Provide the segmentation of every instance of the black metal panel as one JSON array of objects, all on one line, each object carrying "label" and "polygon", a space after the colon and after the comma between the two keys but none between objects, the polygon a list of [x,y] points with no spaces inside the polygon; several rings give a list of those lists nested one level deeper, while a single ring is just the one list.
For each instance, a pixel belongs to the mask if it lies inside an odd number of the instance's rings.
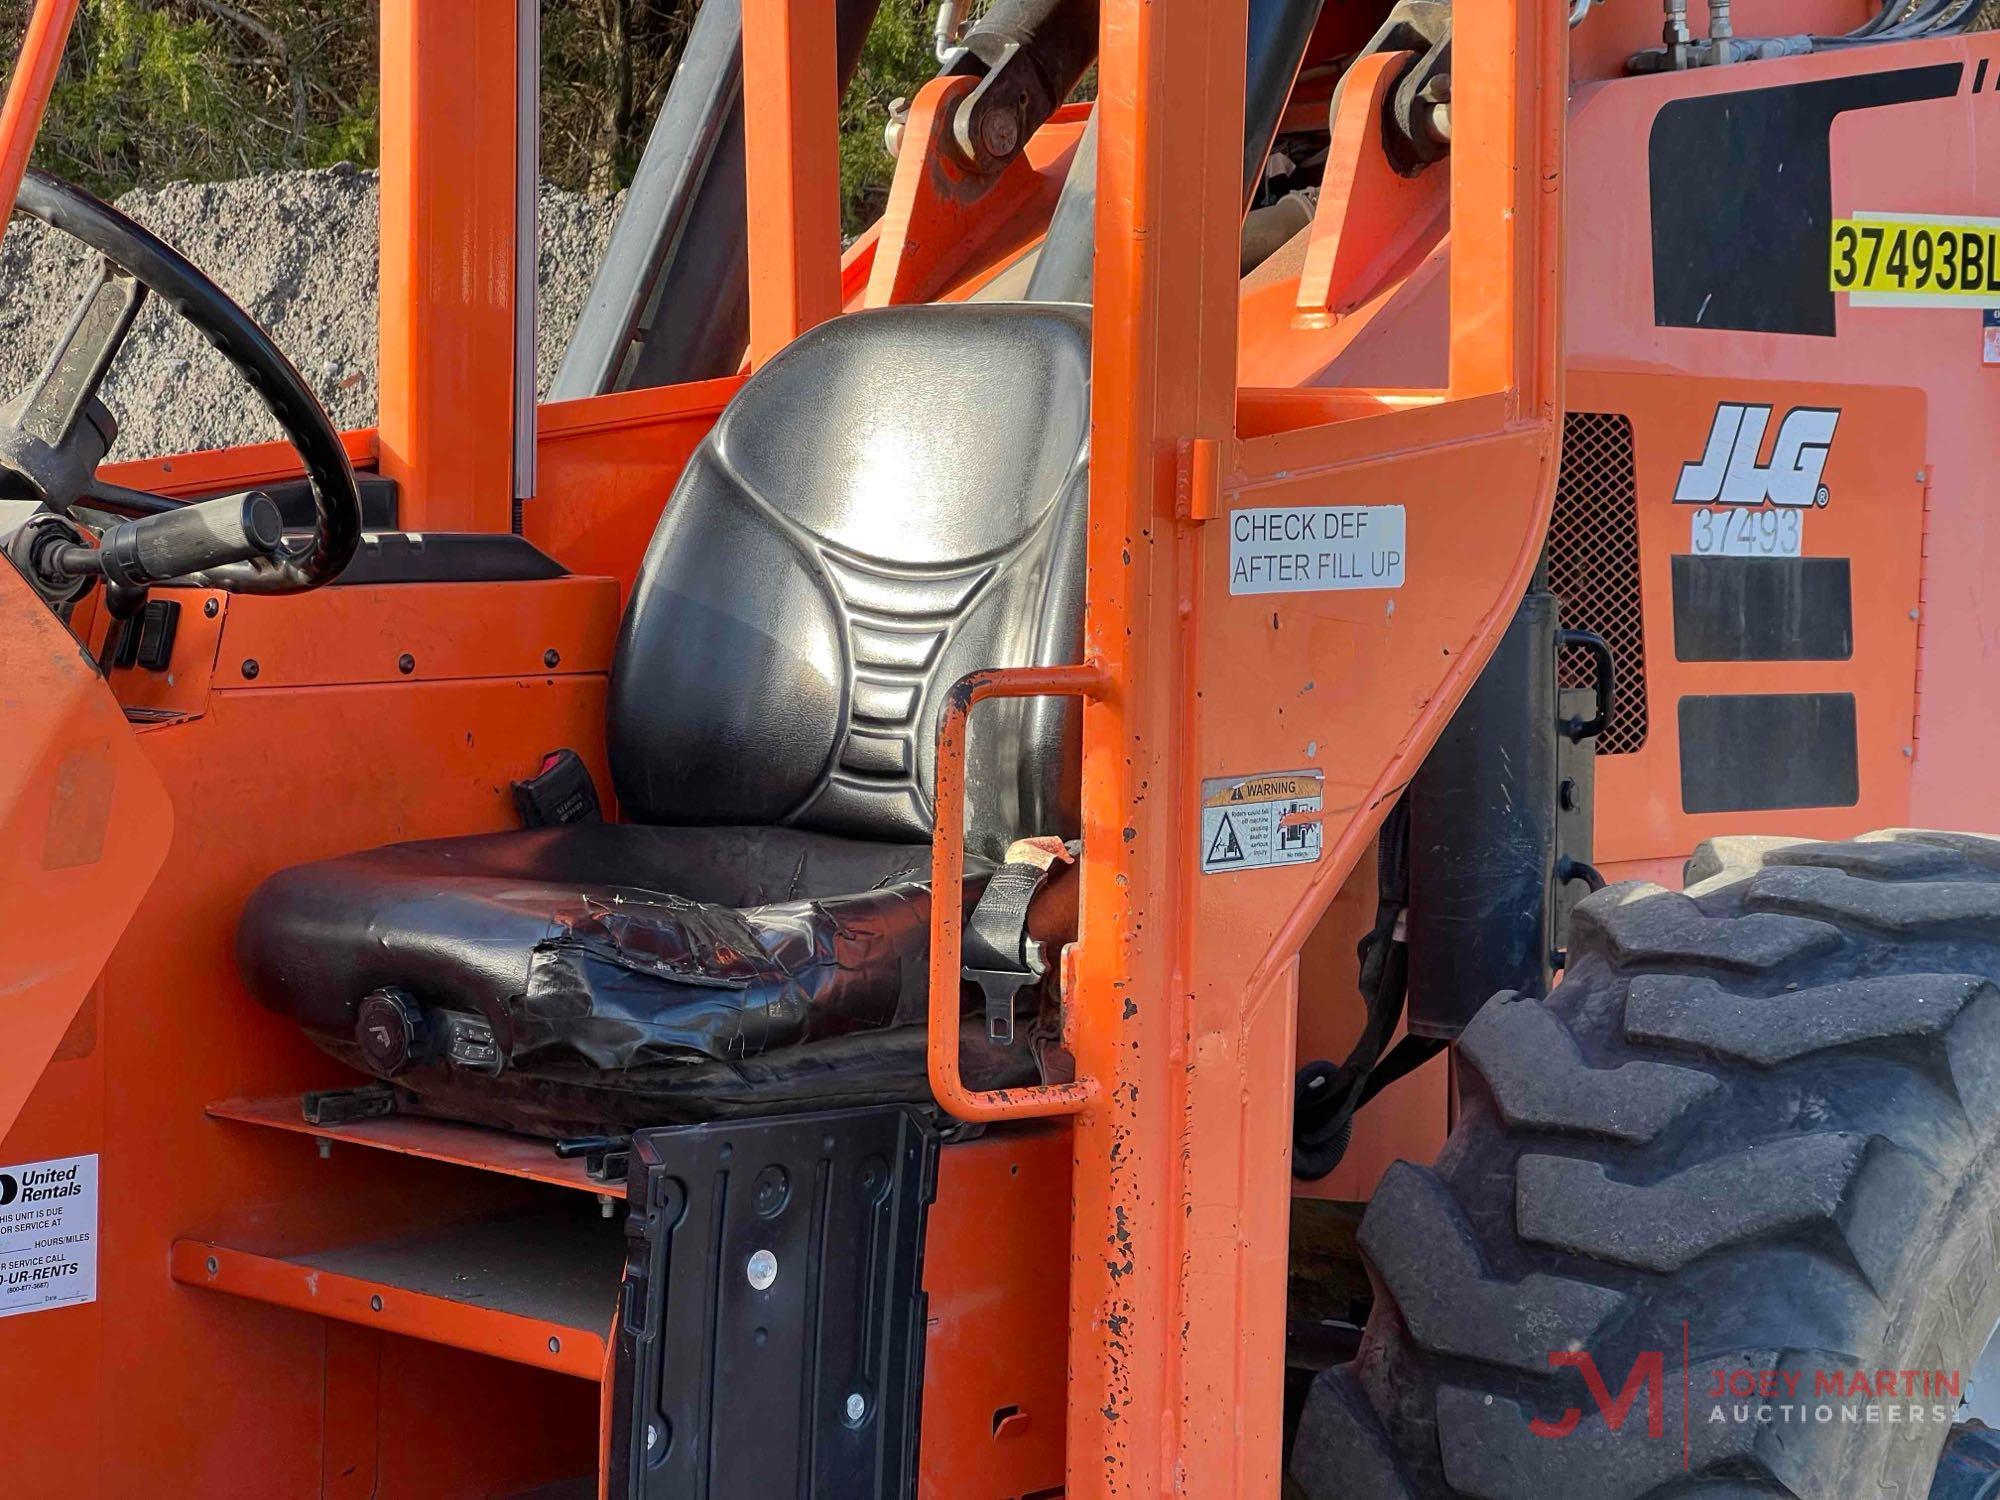
[{"label": "black metal panel", "polygon": [[926,1310],[922,1276],[925,1223],[935,1190],[938,1143],[934,1128],[913,1109],[890,1107],[645,1131],[633,1136],[629,1191],[628,1248],[618,1340],[611,1493],[637,1500],[730,1500],[781,1496],[804,1500],[881,1500],[914,1495]]},{"label": "black metal panel", "polygon": [[338,586],[429,583],[539,581],[566,576],[566,568],[521,536],[502,533],[439,532],[414,533],[387,530],[365,532],[353,561],[333,583]]},{"label": "black metal panel", "polygon": [[1680,555],[1671,558],[1674,629],[1677,660],[1688,661],[1848,660],[1853,652],[1853,621],[1850,562],[1847,558],[1759,558]]},{"label": "black metal panel", "polygon": [[[1558,735],[1557,860],[1552,946],[1560,952],[1568,948],[1571,915],[1577,903],[1590,893],[1591,885],[1576,865],[1594,869],[1595,760],[1604,736],[1579,740]],[[1559,719],[1587,719],[1599,711],[1594,689],[1563,687],[1558,694]],[[1621,675],[1618,686],[1622,695],[1627,680]]]},{"label": "black metal panel", "polygon": [[1683,809],[1689,813],[1753,811],[1854,805],[1859,799],[1855,698],[1849,693],[1688,696],[1679,700],[1679,734]]},{"label": "black metal panel", "polygon": [[1836,306],[1825,275],[1831,222],[1830,126],[1841,113],[1954,95],[1964,74],[1960,62],[1856,74],[1776,87],[1706,94],[1669,101],[1656,114],[1649,147],[1655,316],[1657,325],[1833,336]]},{"label": "black metal panel", "polygon": [[1492,994],[1503,989],[1546,995],[1551,973],[1559,785],[1556,598],[1546,592],[1528,592],[1502,642],[1411,783],[1408,1029],[1419,1036],[1455,1036]]}]

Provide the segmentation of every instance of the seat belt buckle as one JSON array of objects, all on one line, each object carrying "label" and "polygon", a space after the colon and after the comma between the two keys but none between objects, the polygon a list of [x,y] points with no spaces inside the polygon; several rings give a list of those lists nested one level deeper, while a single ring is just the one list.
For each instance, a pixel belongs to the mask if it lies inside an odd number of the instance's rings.
[{"label": "seat belt buckle", "polygon": [[[1020,991],[1039,982],[1046,971],[1046,965],[1040,961],[1038,953],[1031,953],[1032,970],[1007,970],[963,969],[963,977],[977,984],[983,995],[987,1034],[990,1041],[999,1045],[1011,1045],[1015,1036],[1015,1004]],[[1039,949],[1040,944],[1029,944],[1030,949]]]},{"label": "seat belt buckle", "polygon": [[575,750],[565,748],[546,753],[536,776],[511,783],[516,808],[524,827],[533,828],[603,822],[599,798],[589,769]]},{"label": "seat belt buckle", "polygon": [[977,984],[983,996],[988,1039],[999,1046],[1013,1043],[1015,1035],[1015,1003],[1021,989],[1039,983],[1048,971],[1041,944],[1027,935],[1027,916],[1033,898],[1056,863],[1074,863],[1075,854],[1059,837],[1043,836],[1013,840],[966,923],[963,952],[974,961],[962,965],[962,978]]}]

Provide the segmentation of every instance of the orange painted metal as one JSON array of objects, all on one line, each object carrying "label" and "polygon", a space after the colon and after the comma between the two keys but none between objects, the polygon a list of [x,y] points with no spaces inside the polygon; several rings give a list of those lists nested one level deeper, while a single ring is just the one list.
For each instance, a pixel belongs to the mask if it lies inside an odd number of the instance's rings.
[{"label": "orange painted metal", "polygon": [[[191,1238],[174,1241],[169,1262],[171,1276],[180,1283],[412,1337],[596,1382],[600,1379],[605,1357],[606,1329],[554,1323],[329,1270],[307,1260],[256,1254],[226,1245]],[[615,1287],[606,1285],[607,1326]]]},{"label": "orange painted metal", "polygon": [[840,311],[840,254],[837,44],[834,7],[811,0],[743,0],[743,66],[750,102],[745,111],[746,186],[749,217],[750,364],[761,365],[798,335]]},{"label": "orange painted metal", "polygon": [[628,588],[686,460],[742,383],[740,377],[726,378],[551,404],[541,407],[537,498],[525,511],[524,535],[573,571],[616,579],[622,593]]},{"label": "orange painted metal", "polygon": [[79,0],[38,0],[29,16],[4,101],[0,106],[0,226],[12,216],[17,195],[51,94]]},{"label": "orange painted metal", "polygon": [[1425,239],[1435,239],[1448,205],[1449,172],[1431,171],[1409,179],[1396,172],[1385,152],[1382,129],[1387,98],[1412,56],[1399,52],[1374,54],[1357,60],[1345,77],[1333,107],[1328,163],[1295,300],[1300,316],[1319,320],[1353,311]]},{"label": "orange painted metal", "polygon": [[[1007,674],[1022,693],[1087,689],[1081,930],[1063,970],[1080,1093],[971,1094],[938,1037],[956,1035],[965,696],[940,730],[939,939],[932,952],[933,1073],[947,1107],[1076,1110],[1074,1121],[1030,1139],[1005,1130],[946,1153],[928,1249],[934,1349],[925,1384],[925,1495],[1264,1495],[1276,1493],[1291,1074],[1302,1035],[1337,1046],[1358,1013],[1341,929],[1373,831],[1498,639],[1545,533],[1561,388],[1555,352],[1563,32],[1525,0],[1459,8],[1449,243],[1393,265],[1332,328],[1295,327],[1296,282],[1238,288],[1244,0],[1196,6],[1105,0],[1086,669],[1071,678]],[[618,596],[690,450],[736,381],[554,406],[544,414],[542,499],[528,509],[527,534],[588,577],[542,584],[339,589],[291,600],[234,599],[176,649],[172,685],[118,686],[173,716],[132,739],[171,790],[179,819],[167,863],[0,1146],[0,1161],[99,1150],[106,1173],[101,1301],[5,1326],[5,1365],[39,1372],[0,1401],[0,1438],[29,1492],[119,1493],[171,1451],[183,1493],[513,1493],[591,1445],[601,1403],[544,1374],[438,1346],[492,1347],[493,1331],[464,1332],[459,1304],[411,1312],[407,1339],[302,1315],[295,1253],[343,1234],[422,1231],[510,1209],[551,1186],[498,1144],[447,1139],[441,1126],[318,1161],[301,1138],[203,1114],[209,1100],[351,1081],[242,991],[229,936],[250,885],[284,864],[392,840],[512,826],[506,786],[556,744],[577,747],[603,780],[604,683]],[[404,482],[406,526],[504,528],[511,340],[513,18],[436,0],[385,6],[383,429],[348,441]],[[956,298],[1037,234],[1036,209],[983,207],[960,222],[984,246],[953,270],[926,269],[919,198],[840,262],[834,194],[830,9],[748,0],[754,358],[761,360],[869,282]],[[1227,584],[1234,507],[1403,503],[1411,570],[1400,592],[1236,597]],[[1192,840],[1202,778],[1299,767],[1326,777],[1326,849],[1314,866],[1204,878]],[[284,449],[169,459],[133,470],[184,493],[294,466]],[[1422,1149],[1444,1116],[1438,1080],[1420,1074],[1370,1107],[1386,1137]],[[489,1456],[406,1436],[415,1409],[496,1430]],[[162,1268],[207,1278],[205,1246],[233,1246],[228,1276],[285,1304],[195,1294]],[[1403,343],[1421,347],[1421,377],[1348,375]],[[47,1455],[87,1453],[81,1475]]]},{"label": "orange painted metal", "polygon": [[967,727],[971,706],[986,699],[1061,696],[1097,700],[1107,689],[1107,677],[1096,665],[998,669],[970,674],[952,686],[940,713],[936,742],[935,821],[932,856],[927,1067],[934,1097],[946,1111],[962,1121],[992,1121],[1071,1115],[1084,1108],[1097,1094],[1097,1083],[1086,1074],[1068,1083],[989,1091],[972,1090],[964,1083],[959,1060],[965,807],[965,758]]},{"label": "orange painted metal", "polygon": [[216,652],[215,690],[266,693],[303,687],[369,683],[407,686],[422,681],[602,674],[610,668],[618,617],[617,586],[599,577],[565,577],[507,585],[505,612],[472,615],[482,595],[478,585],[426,583],[328,588],[293,598],[242,595],[231,601]]},{"label": "orange painted metal", "polygon": [[[225,449],[122,461],[105,465],[99,472],[108,481],[174,498],[247,488],[303,476],[303,462],[288,442],[280,440]],[[377,432],[373,427],[341,433],[343,447],[351,463],[358,468],[374,468],[377,456]]]},{"label": "orange painted metal", "polygon": [[336,1125],[314,1125],[302,1116],[302,1095],[290,1094],[256,1099],[229,1099],[206,1106],[210,1117],[312,1137],[330,1145],[352,1146],[417,1157],[615,1199],[624,1199],[627,1187],[622,1177],[600,1181],[589,1176],[582,1158],[557,1158],[550,1141],[415,1115],[394,1115]]},{"label": "orange painted metal", "polygon": [[1070,1136],[1060,1124],[991,1129],[975,1140],[946,1145],[939,1157],[937,1196],[926,1235],[923,1282],[928,1304],[918,1489],[921,1500],[1001,1500],[1058,1493],[1064,1474],[1065,1376],[1062,1331],[1068,1291]]},{"label": "orange painted metal", "polygon": [[514,345],[516,6],[501,0],[400,0],[380,6],[380,306],[378,380],[380,468],[401,485],[401,522],[405,529],[506,532],[511,522]]},{"label": "orange painted metal", "polygon": [[4,1138],[78,1015],[79,1009],[163,862],[173,826],[173,810],[161,781],[140,751],[116,701],[76,642],[8,563],[0,559],[0,876],[0,1141]]},{"label": "orange painted metal", "polygon": [[1060,192],[1061,178],[1056,171],[1042,170],[1025,150],[1011,158],[998,172],[989,175],[967,168],[951,144],[953,110],[976,86],[975,78],[943,75],[924,85],[910,105],[889,197],[878,232],[865,298],[866,307],[929,301],[939,297],[983,255],[991,257],[996,249],[1019,249],[1019,244],[995,246],[992,235],[1012,223],[1020,230],[1046,221]]},{"label": "orange painted metal", "polygon": [[[1101,132],[1087,649],[1114,679],[1103,701],[1086,705],[1081,929],[1073,963],[1077,1066],[1102,1092],[1076,1119],[1068,1493],[1072,1496],[1275,1493],[1298,955],[1394,799],[1497,642],[1541,547],[1554,480],[1562,29],[1547,8],[1521,3],[1463,8],[1456,16],[1449,352],[1452,401],[1375,405],[1372,414],[1236,436],[1236,233],[1242,43],[1240,7],[1164,8],[1107,0],[1099,102]],[[1229,515],[1210,523],[1174,522],[1178,445],[1199,437],[1221,445],[1225,505],[1405,504],[1411,572],[1403,590],[1241,597],[1229,592]],[[1310,766],[1326,776],[1326,847],[1317,865],[1202,877],[1193,845],[1200,779]]]},{"label": "orange painted metal", "polygon": [[[9,1481],[20,1494],[125,1495],[140,1474],[153,1492],[248,1499],[316,1492],[327,1416],[327,1342],[321,1321],[277,1307],[193,1292],[167,1276],[172,1240],[192,1237],[278,1256],[361,1238],[407,1236],[528,1207],[552,1188],[387,1152],[337,1149],[322,1161],[304,1139],[207,1117],[207,1103],[252,1089],[269,1094],[354,1084],[358,1077],[309,1046],[291,1023],[258,1007],[236,975],[234,929],[249,889],[267,874],[297,862],[399,840],[518,827],[508,782],[534,771],[547,749],[572,745],[603,779],[604,675],[537,673],[212,693],[199,716],[140,727],[132,739],[172,798],[173,833],[167,856],[63,1042],[0,1144],[0,1163],[92,1152],[101,1156],[98,1302],[0,1322],[1,1444],[13,1455]],[[382,1496],[511,1493],[555,1477],[543,1465],[590,1452],[588,1414],[571,1430],[545,1376],[400,1338],[381,1345]],[[425,628],[469,638],[512,615],[515,585],[467,585]],[[491,1442],[425,1453],[396,1433],[416,1410],[461,1425],[517,1414]],[[39,893],[4,909],[36,923],[9,951],[48,958],[50,932],[68,917]],[[109,899],[88,913],[110,943],[121,914]],[[358,647],[344,677],[365,678],[375,670],[373,649]],[[134,836],[148,827],[143,809],[126,824]],[[550,1430],[521,1432],[545,1409]],[[126,881],[142,869],[135,858],[116,871]]]}]

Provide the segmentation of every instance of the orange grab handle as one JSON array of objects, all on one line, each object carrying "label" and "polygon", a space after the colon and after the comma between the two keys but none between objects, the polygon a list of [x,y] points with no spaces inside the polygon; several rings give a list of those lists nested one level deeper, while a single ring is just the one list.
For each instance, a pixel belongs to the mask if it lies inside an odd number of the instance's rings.
[{"label": "orange grab handle", "polygon": [[986,699],[1061,696],[1100,700],[1108,690],[1109,674],[1094,664],[985,670],[966,675],[949,690],[939,721],[936,754],[927,1055],[930,1086],[941,1107],[960,1120],[975,1122],[1071,1115],[1080,1112],[1098,1093],[1096,1081],[1083,1077],[1067,1084],[984,1091],[968,1089],[960,1071],[960,1038],[964,853],[965,762],[968,717],[974,704]]}]

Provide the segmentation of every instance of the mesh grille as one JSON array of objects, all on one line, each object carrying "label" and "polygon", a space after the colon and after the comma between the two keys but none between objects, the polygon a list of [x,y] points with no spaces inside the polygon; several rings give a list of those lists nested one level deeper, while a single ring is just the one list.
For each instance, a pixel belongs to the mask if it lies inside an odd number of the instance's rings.
[{"label": "mesh grille", "polygon": [[[1566,417],[1562,463],[1553,510],[1548,550],[1550,589],[1560,598],[1562,626],[1596,632],[1609,643],[1618,670],[1614,713],[1596,746],[1599,754],[1629,754],[1644,745],[1649,730],[1641,611],[1636,488],[1632,426],[1628,416],[1602,413],[1571,413]],[[1588,653],[1574,647],[1561,653],[1560,682],[1565,687],[1591,687],[1594,678]]]}]

